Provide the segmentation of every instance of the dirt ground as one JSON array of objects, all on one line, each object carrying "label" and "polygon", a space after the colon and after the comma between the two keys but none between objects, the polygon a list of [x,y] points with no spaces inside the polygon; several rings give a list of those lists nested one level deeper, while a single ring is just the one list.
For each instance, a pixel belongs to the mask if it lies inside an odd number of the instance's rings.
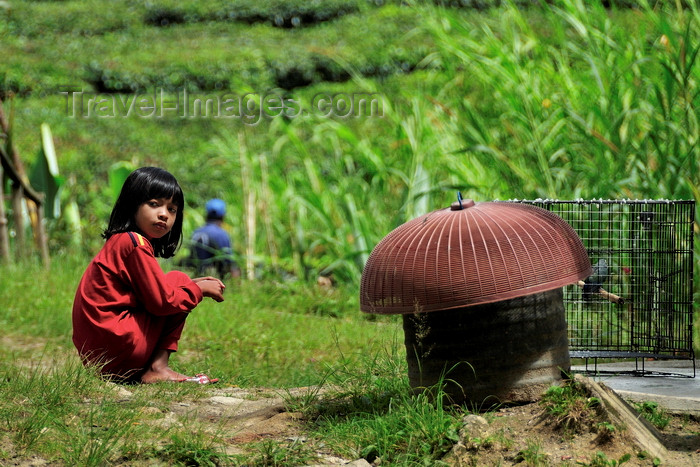
[{"label": "dirt ground", "polygon": [[[668,453],[659,465],[652,456],[646,456],[624,429],[614,431],[612,435],[592,428],[575,433],[566,432],[556,426],[550,418],[544,417],[542,404],[536,402],[531,404],[502,408],[495,413],[465,416],[465,436],[443,460],[451,466],[506,466],[510,465],[533,466],[618,466],[628,453],[631,457],[621,464],[628,466],[700,466],[700,418],[687,415],[672,415],[670,424],[658,434]],[[167,408],[148,406],[143,408],[143,423],[154,423],[166,428],[195,420],[219,439],[223,436],[225,453],[246,457],[256,442],[268,440],[283,447],[301,443],[318,453],[318,460],[309,465],[327,466],[350,464],[354,466],[390,465],[378,459],[371,459],[372,464],[362,459],[343,459],[334,455],[327,446],[311,437],[306,428],[309,422],[301,413],[287,412],[284,400],[317,392],[313,387],[284,390],[268,388],[246,389],[220,384],[200,388],[206,393],[190,400],[175,400]],[[0,466],[29,466],[53,465],[37,457],[25,458],[19,457],[0,459]],[[117,399],[127,401],[136,395],[137,388],[106,383],[113,386]],[[5,338],[0,338],[2,344],[19,345]]]},{"label": "dirt ground", "polygon": [[[493,440],[485,446],[469,445],[456,456],[449,456],[453,465],[461,466],[534,465],[527,460],[533,459],[533,452],[538,451],[541,463],[537,465],[567,466],[571,465],[614,466],[627,454],[632,455],[624,465],[629,466],[650,466],[655,465],[652,457],[644,457],[637,446],[623,431],[610,437],[603,433],[588,429],[578,433],[566,433],[543,415],[543,408],[538,402],[499,410],[490,422],[486,431]],[[661,465],[676,466],[700,466],[700,419],[674,415],[670,424],[660,433],[662,441],[668,451],[668,457],[664,459]],[[532,448],[539,445],[539,449]]]},{"label": "dirt ground", "polygon": [[[652,457],[644,454],[623,430],[612,435],[589,429],[576,433],[565,433],[547,418],[543,416],[543,408],[538,402],[525,405],[504,408],[495,413],[483,416],[480,436],[475,436],[479,430],[470,429],[469,441],[460,444],[442,460],[453,466],[551,465],[556,466],[616,466],[628,453],[631,458],[622,464],[629,466],[648,466],[659,465]],[[304,427],[307,422],[302,414],[285,412],[283,398],[295,393],[302,394],[309,391],[303,388],[291,391],[283,396],[277,391],[266,389],[247,390],[236,388],[220,388],[213,391],[213,396],[190,403],[178,403],[172,406],[170,413],[163,418],[177,424],[177,418],[196,416],[219,433],[223,430],[232,434],[226,441],[228,454],[245,454],[249,443],[264,440],[273,440],[283,445],[301,441],[314,447],[318,444],[308,437]],[[660,437],[669,453],[660,465],[671,466],[700,466],[700,419],[682,415],[673,415],[668,426],[660,433]],[[358,459],[343,459],[333,456],[327,449],[319,448],[317,465],[342,465],[352,462],[356,465],[369,465]],[[373,466],[381,464],[374,460]]]},{"label": "dirt ground", "polygon": [[[450,466],[506,466],[510,465],[535,466],[617,466],[627,453],[631,458],[622,464],[628,466],[700,466],[700,419],[688,416],[674,415],[668,426],[659,435],[669,453],[660,465],[650,456],[645,456],[623,430],[610,437],[589,429],[576,433],[565,433],[544,416],[542,404],[536,403],[505,408],[484,416],[469,415],[464,418],[469,432],[443,460]],[[199,424],[220,438],[223,433],[226,453],[245,457],[256,443],[267,439],[283,447],[302,442],[318,453],[318,460],[307,465],[328,466],[353,464],[353,466],[390,465],[375,458],[371,464],[362,459],[345,459],[337,457],[319,442],[311,438],[305,428],[308,422],[301,413],[290,413],[285,410],[285,400],[294,395],[309,394],[309,388],[281,391],[272,389],[246,389],[216,385],[205,388],[208,397],[173,402],[169,408],[143,407],[143,422],[156,424],[168,428],[196,418]],[[31,466],[53,465],[35,457],[27,459],[15,458],[1,465],[26,467]],[[134,396],[128,387],[113,385],[119,399],[127,400]]]}]

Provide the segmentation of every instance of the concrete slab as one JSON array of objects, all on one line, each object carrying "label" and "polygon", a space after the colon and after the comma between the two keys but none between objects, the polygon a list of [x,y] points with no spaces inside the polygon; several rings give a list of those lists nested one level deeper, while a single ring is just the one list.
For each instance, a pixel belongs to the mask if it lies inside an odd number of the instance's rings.
[{"label": "concrete slab", "polygon": [[574,372],[583,374],[597,382],[601,382],[625,399],[637,402],[649,401],[657,403],[666,410],[676,413],[684,413],[700,416],[700,375],[696,374],[692,361],[683,360],[657,361],[603,363],[571,366]]}]

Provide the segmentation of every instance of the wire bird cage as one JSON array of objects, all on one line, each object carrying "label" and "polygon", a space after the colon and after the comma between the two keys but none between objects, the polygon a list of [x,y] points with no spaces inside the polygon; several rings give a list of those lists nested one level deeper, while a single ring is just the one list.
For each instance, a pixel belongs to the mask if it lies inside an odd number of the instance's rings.
[{"label": "wire bird cage", "polygon": [[586,370],[590,359],[594,361],[596,373],[598,359],[634,359],[636,368],[632,372],[639,375],[655,374],[644,369],[644,361],[649,358],[691,360],[695,377],[695,359],[692,340],[693,332],[693,235],[695,201],[609,200],[582,200],[570,201],[548,200],[514,200],[544,208],[562,217],[580,236],[594,269],[593,276],[563,290],[568,326],[570,357],[585,359]]}]

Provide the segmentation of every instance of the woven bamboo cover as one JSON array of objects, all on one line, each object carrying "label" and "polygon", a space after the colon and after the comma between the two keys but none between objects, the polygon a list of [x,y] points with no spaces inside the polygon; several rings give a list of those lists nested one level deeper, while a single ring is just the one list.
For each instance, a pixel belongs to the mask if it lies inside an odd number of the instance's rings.
[{"label": "woven bamboo cover", "polygon": [[363,270],[360,291],[360,305],[363,312],[383,314],[423,312],[490,303],[554,289],[582,280],[592,274],[591,264],[584,246],[575,231],[558,216],[544,209],[524,204],[497,202],[475,203],[471,200],[464,200],[447,208],[432,212],[403,224],[391,232],[374,248]]}]

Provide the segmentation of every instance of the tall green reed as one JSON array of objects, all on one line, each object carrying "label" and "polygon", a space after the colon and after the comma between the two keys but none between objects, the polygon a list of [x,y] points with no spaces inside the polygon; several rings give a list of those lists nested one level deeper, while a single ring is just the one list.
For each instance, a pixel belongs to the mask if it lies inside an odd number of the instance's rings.
[{"label": "tall green reed", "polygon": [[253,203],[246,203],[241,217],[246,224],[256,225],[263,222],[268,230],[265,238],[251,239],[251,229],[246,230],[245,245],[255,242],[256,248],[245,248],[248,256],[255,254],[263,261],[269,257],[291,258],[291,267],[297,277],[311,280],[317,275],[332,275],[344,282],[356,283],[373,245],[397,224],[431,210],[430,198],[440,184],[434,170],[440,166],[441,145],[425,114],[426,105],[414,100],[411,106],[411,115],[387,112],[389,116],[380,124],[395,132],[394,148],[382,148],[342,120],[317,118],[314,122],[279,119],[270,123],[269,131],[276,139],[271,148],[247,147],[232,135],[222,135],[216,141],[216,147],[230,157],[241,174],[244,200],[254,199]]},{"label": "tall green reed", "polygon": [[[478,179],[477,188],[487,187],[488,198],[575,198],[700,199],[700,178],[698,108],[700,104],[698,55],[700,48],[700,6],[693,4],[684,9],[663,3],[645,4],[638,10],[607,10],[600,3],[575,0],[560,0],[529,9],[519,9],[510,4],[484,15],[480,24],[452,10],[436,10],[426,25],[435,41],[437,50],[430,58],[439,66],[444,84],[440,96],[449,110],[441,120],[461,143],[452,151],[460,160],[450,165],[452,175],[466,185]],[[700,245],[696,243],[696,257],[700,257]]]},{"label": "tall green reed", "polygon": [[[453,11],[440,11],[428,25],[437,43],[439,62],[458,62],[447,69],[452,82],[464,83],[462,96],[452,92],[453,130],[463,142],[460,149],[476,172],[491,178],[493,197],[691,197],[697,170],[696,92],[692,94],[698,71],[694,64],[698,45],[692,43],[699,29],[695,10],[677,12],[671,9],[611,12],[598,5],[572,0],[564,0],[522,11],[511,5],[497,11],[478,26]],[[639,30],[632,35],[626,21],[633,21]],[[674,50],[660,45],[660,41],[677,45]]]},{"label": "tall green reed", "polygon": [[[458,10],[413,5],[428,20],[411,34],[431,37],[436,47],[421,63],[421,77],[410,82],[419,90],[399,90],[382,98],[383,118],[355,120],[308,115],[302,118],[276,118],[230,133],[221,133],[211,141],[218,169],[232,173],[227,193],[232,218],[242,221],[231,226],[250,277],[269,275],[313,280],[320,275],[332,275],[336,280],[356,285],[371,248],[399,224],[452,201],[457,190],[480,201],[498,198],[697,198],[698,17],[697,6],[683,11],[666,7],[635,10],[613,10],[575,0],[562,0],[521,10],[511,4],[475,15]],[[364,77],[342,57],[327,56],[347,69],[357,89],[372,93],[382,88]]]}]

